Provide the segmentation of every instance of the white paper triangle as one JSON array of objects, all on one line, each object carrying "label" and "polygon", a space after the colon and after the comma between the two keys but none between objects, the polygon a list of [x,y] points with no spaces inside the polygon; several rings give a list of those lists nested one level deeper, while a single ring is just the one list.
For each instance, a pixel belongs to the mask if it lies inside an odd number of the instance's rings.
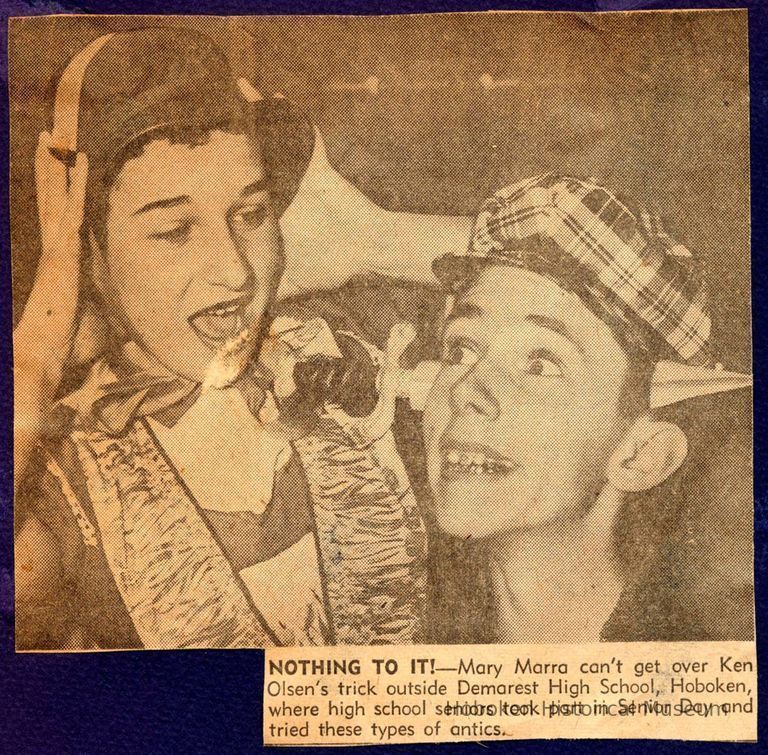
[{"label": "white paper triangle", "polygon": [[695,367],[670,361],[662,361],[657,364],[652,380],[650,403],[652,408],[658,408],[691,398],[749,387],[754,383],[752,375],[726,371],[722,369],[715,369],[703,367]]}]

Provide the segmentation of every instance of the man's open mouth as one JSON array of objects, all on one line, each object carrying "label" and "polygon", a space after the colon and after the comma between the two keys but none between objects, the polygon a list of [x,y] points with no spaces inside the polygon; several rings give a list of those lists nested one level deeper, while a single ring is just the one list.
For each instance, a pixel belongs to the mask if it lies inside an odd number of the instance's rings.
[{"label": "man's open mouth", "polygon": [[246,309],[253,297],[249,296],[223,302],[199,311],[188,318],[191,327],[202,341],[215,350],[219,349],[227,342],[237,337],[246,328]]},{"label": "man's open mouth", "polygon": [[443,443],[441,447],[442,473],[444,477],[449,478],[466,475],[477,476],[485,475],[496,476],[505,476],[517,469],[519,465],[506,457],[497,453],[490,447],[480,444],[452,443]]}]

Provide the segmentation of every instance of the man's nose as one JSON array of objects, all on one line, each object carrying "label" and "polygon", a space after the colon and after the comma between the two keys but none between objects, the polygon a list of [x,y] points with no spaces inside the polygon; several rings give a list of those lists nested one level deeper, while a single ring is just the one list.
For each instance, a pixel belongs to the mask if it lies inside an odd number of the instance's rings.
[{"label": "man's nose", "polygon": [[209,282],[214,285],[220,286],[233,291],[243,291],[253,284],[254,272],[246,257],[240,249],[232,233],[228,223],[223,222],[214,230],[209,238],[211,253],[211,257],[209,269]]},{"label": "man's nose", "polygon": [[463,374],[453,385],[450,391],[450,399],[452,408],[456,414],[468,412],[481,415],[491,420],[497,419],[499,415],[499,404],[495,396],[497,388],[494,387],[494,371],[486,368],[479,362]]}]

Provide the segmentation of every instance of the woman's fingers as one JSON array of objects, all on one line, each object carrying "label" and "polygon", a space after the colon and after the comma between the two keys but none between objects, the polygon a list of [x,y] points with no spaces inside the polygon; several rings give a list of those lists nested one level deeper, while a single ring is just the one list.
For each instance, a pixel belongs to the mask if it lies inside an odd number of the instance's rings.
[{"label": "woman's fingers", "polygon": [[40,223],[44,251],[67,254],[71,249],[58,248],[63,244],[69,247],[74,239],[79,237],[79,232],[83,219],[88,170],[87,156],[78,153],[74,166],[70,169],[50,152],[53,142],[51,135],[47,132],[41,132],[35,158],[35,173]]},{"label": "woman's fingers", "polygon": [[83,222],[88,170],[88,163],[85,154],[78,154],[74,166],[70,169],[54,157],[49,153],[40,155],[41,178],[43,197],[41,211],[41,232],[44,257],[54,257],[59,264],[74,257],[80,259],[80,229]]},{"label": "woman's fingers", "polygon": [[55,146],[52,136],[47,135],[47,147],[44,159],[44,173],[47,184],[46,188],[47,194],[47,215],[49,219],[58,218],[64,210],[66,202],[68,188],[67,183],[67,166],[51,153],[50,149]]}]

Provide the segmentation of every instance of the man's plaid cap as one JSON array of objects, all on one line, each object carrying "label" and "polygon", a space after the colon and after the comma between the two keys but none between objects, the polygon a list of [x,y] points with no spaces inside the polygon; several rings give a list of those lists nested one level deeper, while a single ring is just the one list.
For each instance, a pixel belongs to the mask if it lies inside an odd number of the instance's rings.
[{"label": "man's plaid cap", "polygon": [[648,210],[632,210],[611,191],[590,180],[552,173],[529,178],[500,190],[483,204],[476,219],[468,251],[460,255],[449,254],[435,260],[433,269],[438,278],[453,291],[459,290],[486,264],[502,264],[531,270],[532,246],[553,251],[568,265],[560,266],[570,278],[578,276],[588,282],[591,292],[598,290],[623,309],[622,319],[639,319],[643,328],[662,338],[680,359],[692,365],[709,363],[708,345],[711,326],[701,265],[684,245],[676,241],[665,231],[657,217]]}]

